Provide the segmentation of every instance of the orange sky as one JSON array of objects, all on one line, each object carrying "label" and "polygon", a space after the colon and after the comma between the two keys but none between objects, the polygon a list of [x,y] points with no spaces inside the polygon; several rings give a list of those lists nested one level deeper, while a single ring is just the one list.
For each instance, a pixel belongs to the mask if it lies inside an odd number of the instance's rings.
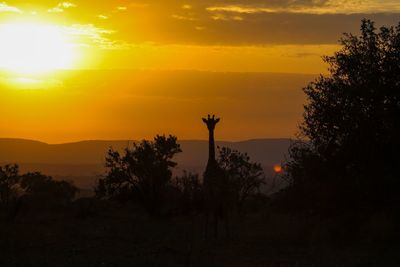
[{"label": "orange sky", "polygon": [[199,117],[213,112],[224,118],[216,137],[227,140],[293,136],[301,117],[304,99],[300,89],[320,73],[326,73],[327,66],[321,61],[321,56],[331,54],[339,48],[337,41],[343,32],[357,33],[362,17],[374,19],[378,24],[393,25],[399,20],[400,8],[397,0],[358,1],[354,0],[291,0],[247,1],[201,0],[178,1],[174,0],[110,1],[12,1],[0,2],[0,137],[13,137],[35,139],[54,143],[86,139],[132,139],[149,138],[158,133],[172,133],[183,139],[203,139],[208,137]]}]

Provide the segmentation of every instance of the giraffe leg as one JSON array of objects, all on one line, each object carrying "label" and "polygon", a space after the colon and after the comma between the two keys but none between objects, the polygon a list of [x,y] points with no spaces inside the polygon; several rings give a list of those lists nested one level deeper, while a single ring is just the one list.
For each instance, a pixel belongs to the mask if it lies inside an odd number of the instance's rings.
[{"label": "giraffe leg", "polygon": [[208,237],[209,220],[209,214],[208,211],[205,215],[205,225],[204,234],[204,238],[207,239]]},{"label": "giraffe leg", "polygon": [[218,237],[218,215],[216,212],[214,215],[214,235],[217,240]]},{"label": "giraffe leg", "polygon": [[226,237],[229,238],[230,238],[231,234],[230,229],[230,224],[229,215],[227,214],[225,214],[225,218],[224,219],[225,225]]}]

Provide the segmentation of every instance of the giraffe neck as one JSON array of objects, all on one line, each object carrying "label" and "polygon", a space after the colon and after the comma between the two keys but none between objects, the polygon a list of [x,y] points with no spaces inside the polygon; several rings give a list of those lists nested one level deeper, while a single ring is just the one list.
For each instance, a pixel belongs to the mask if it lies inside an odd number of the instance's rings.
[{"label": "giraffe neck", "polygon": [[214,164],[216,160],[215,157],[215,145],[214,136],[214,132],[213,130],[209,130],[209,152],[208,165]]}]

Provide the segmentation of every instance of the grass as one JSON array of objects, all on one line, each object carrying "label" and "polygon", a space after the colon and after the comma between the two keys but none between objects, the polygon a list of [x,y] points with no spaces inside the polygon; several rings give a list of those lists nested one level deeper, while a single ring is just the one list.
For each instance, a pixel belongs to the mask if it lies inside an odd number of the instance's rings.
[{"label": "grass", "polygon": [[149,218],[136,208],[114,204],[106,204],[93,211],[87,216],[82,216],[82,212],[74,206],[59,212],[21,215],[12,223],[2,223],[0,229],[0,249],[1,253],[0,266],[152,266],[262,266],[400,266],[400,256],[396,255],[400,246],[384,239],[374,240],[365,237],[358,240],[338,242],[333,240],[328,230],[320,225],[323,221],[300,219],[287,214],[281,214],[264,209],[251,213],[244,219],[233,219],[233,234],[232,238],[205,239],[203,235],[203,220],[201,216],[185,216],[159,219]]}]

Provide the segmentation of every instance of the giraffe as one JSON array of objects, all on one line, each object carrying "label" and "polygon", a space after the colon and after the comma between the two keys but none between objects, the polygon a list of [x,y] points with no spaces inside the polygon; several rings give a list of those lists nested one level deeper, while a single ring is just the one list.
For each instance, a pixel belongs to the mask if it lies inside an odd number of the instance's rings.
[{"label": "giraffe", "polygon": [[207,126],[209,133],[209,155],[207,165],[203,177],[204,200],[205,224],[205,236],[207,239],[208,231],[211,221],[211,219],[214,227],[214,235],[216,239],[218,236],[218,223],[221,219],[225,224],[226,235],[229,236],[229,220],[228,216],[230,206],[229,205],[229,187],[228,178],[218,164],[215,155],[215,146],[214,133],[215,127],[221,119],[219,118],[215,118],[215,114],[212,117],[208,114],[208,118],[203,118],[203,121]]}]

